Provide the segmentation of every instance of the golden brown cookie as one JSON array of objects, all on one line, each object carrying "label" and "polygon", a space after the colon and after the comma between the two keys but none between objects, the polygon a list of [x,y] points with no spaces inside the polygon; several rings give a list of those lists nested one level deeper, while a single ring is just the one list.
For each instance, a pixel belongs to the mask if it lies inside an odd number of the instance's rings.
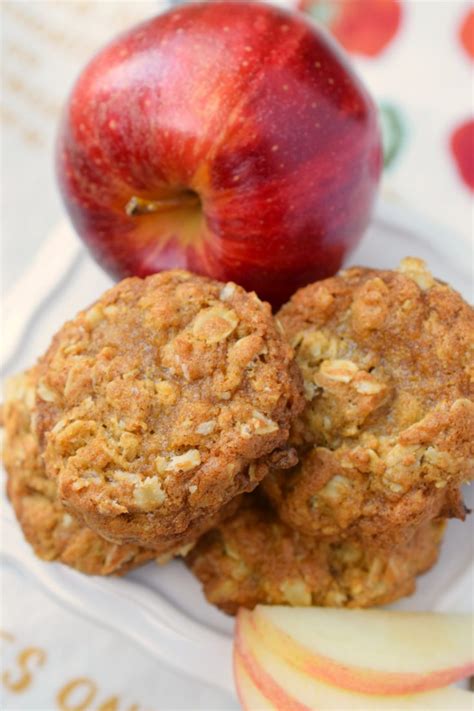
[{"label": "golden brown cookie", "polygon": [[396,272],[356,268],[348,269],[339,275],[300,290],[280,312],[278,317],[295,352],[304,380],[306,407],[294,425],[291,440],[299,449],[301,463],[289,472],[273,473],[263,485],[282,519],[302,532],[330,538],[355,537],[389,546],[403,537],[408,539],[420,524],[436,516],[465,516],[458,487],[474,475],[474,311],[451,287],[435,281],[420,260],[407,257]]},{"label": "golden brown cookie", "polygon": [[102,575],[125,572],[155,557],[155,552],[132,545],[119,545],[108,542],[79,523],[59,502],[56,495],[56,482],[47,478],[39,452],[38,442],[32,419],[35,397],[35,368],[25,373],[12,378],[7,382],[4,410],[5,442],[4,451],[4,463],[8,474],[7,491],[24,535],[39,557],[51,561],[56,560],[87,574]]},{"label": "golden brown cookie", "polygon": [[40,364],[37,394],[38,425],[47,473],[57,482],[60,501],[91,528],[110,540],[155,548],[171,537],[176,541],[189,539],[195,526],[204,527],[234,496],[253,489],[267,473],[269,454],[283,462],[291,419],[301,409],[300,376],[293,362],[293,353],[275,327],[269,305],[232,283],[223,284],[182,271],[170,271],[142,279],[127,279],[106,292],[90,309],[81,312],[60,330]]},{"label": "golden brown cookie", "polygon": [[240,606],[252,609],[257,604],[284,604],[296,606],[367,607],[388,603],[414,591],[416,575],[426,571],[436,562],[444,527],[443,521],[427,522],[416,531],[412,539],[389,551],[367,548],[356,539],[337,543],[306,536],[290,528],[278,518],[275,512],[261,501],[256,493],[245,498],[243,505],[237,513],[201,538],[185,559],[194,574],[201,582],[208,601],[230,614],[235,614]]},{"label": "golden brown cookie", "polygon": [[45,469],[40,455],[35,425],[34,404],[35,400],[36,368],[11,378],[7,382],[4,410],[5,441],[3,455],[7,476],[7,492],[25,537],[41,559],[59,561],[84,573],[95,575],[122,574],[153,559],[162,564],[176,555],[183,555],[189,551],[198,537],[236,510],[239,503],[239,497],[229,503],[218,514],[202,523],[194,522],[189,538],[183,541],[181,537],[169,537],[163,540],[160,546],[153,550],[130,544],[118,544],[108,541],[82,524],[75,516],[70,514],[58,500],[56,482],[46,477]]}]

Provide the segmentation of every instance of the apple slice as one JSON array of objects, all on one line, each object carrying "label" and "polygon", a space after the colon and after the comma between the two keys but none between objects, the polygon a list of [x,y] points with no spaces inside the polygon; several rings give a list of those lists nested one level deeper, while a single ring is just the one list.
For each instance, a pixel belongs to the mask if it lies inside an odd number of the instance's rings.
[{"label": "apple slice", "polygon": [[427,711],[434,709],[441,711],[472,711],[474,697],[470,692],[454,687],[449,687],[421,693],[392,696],[384,695],[367,695],[334,686],[321,681],[316,674],[312,676],[297,669],[267,646],[252,624],[252,613],[240,610],[236,628],[235,657],[236,681],[238,692],[245,709],[252,711],[272,709],[279,711],[400,711],[410,710]]},{"label": "apple slice", "polygon": [[234,651],[233,667],[234,669],[234,677],[239,700],[244,711],[279,711],[261,692],[250,676],[240,655],[235,649]]},{"label": "apple slice", "polygon": [[398,612],[381,610],[361,610],[318,608],[292,608],[280,606],[258,606],[252,614],[252,622],[265,644],[299,670],[346,689],[372,694],[393,694],[419,692],[439,688],[474,674],[473,615]]}]

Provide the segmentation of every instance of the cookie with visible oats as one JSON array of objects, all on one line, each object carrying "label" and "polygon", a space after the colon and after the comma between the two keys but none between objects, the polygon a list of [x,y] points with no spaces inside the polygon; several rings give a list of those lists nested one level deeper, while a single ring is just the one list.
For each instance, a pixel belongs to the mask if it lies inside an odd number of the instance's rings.
[{"label": "cookie with visible oats", "polygon": [[[117,544],[106,540],[85,526],[66,510],[58,499],[56,481],[47,477],[39,450],[38,439],[35,429],[35,415],[34,411],[36,380],[36,368],[7,380],[4,410],[5,444],[3,457],[7,475],[7,492],[25,537],[40,558],[50,561],[59,561],[84,573],[95,575],[122,574],[153,559],[161,563],[177,555],[183,555],[190,550],[196,538],[209,528],[213,521],[207,521],[204,526],[193,526],[192,537],[186,541],[169,539],[162,542],[161,546],[155,550],[147,549],[131,544]],[[217,524],[222,517],[234,512],[238,504],[238,500],[229,505],[213,520]]]},{"label": "cookie with visible oats", "polygon": [[302,407],[300,378],[291,349],[276,328],[269,306],[233,283],[223,284],[179,270],[141,278],[126,279],[108,291],[90,308],[81,312],[60,330],[40,364],[37,394],[38,426],[48,475],[57,483],[59,496],[64,505],[87,525],[110,540],[156,548],[162,541],[188,539],[194,526],[204,527],[234,496],[253,489],[267,473],[270,454],[281,466],[288,458],[285,452],[291,420]]},{"label": "cookie with visible oats", "polygon": [[299,448],[300,462],[291,472],[274,473],[264,481],[264,488],[282,519],[302,532],[330,538],[355,537],[389,546],[412,535],[413,529],[434,516],[465,516],[458,487],[474,475],[474,311],[452,288],[435,280],[419,259],[406,258],[396,272],[354,268],[300,290],[277,315],[295,352],[303,376],[306,406],[294,425],[291,441]]},{"label": "cookie with visible oats", "polygon": [[201,581],[207,600],[229,614],[236,614],[239,607],[253,608],[258,604],[278,604],[297,606],[364,607],[386,604],[413,592],[417,575],[427,570],[436,562],[444,528],[443,521],[433,521],[423,524],[409,541],[401,543],[390,551],[367,548],[357,539],[333,542],[302,534],[283,523],[269,506],[264,504],[255,493],[244,498],[244,503],[237,513],[201,538],[185,559],[193,574]]},{"label": "cookie with visible oats", "polygon": [[56,560],[88,574],[105,575],[124,572],[153,558],[154,552],[131,545],[122,546],[108,542],[82,525],[66,511],[56,497],[56,482],[47,478],[39,452],[38,441],[34,428],[33,415],[35,396],[35,369],[12,378],[7,382],[4,410],[5,441],[4,450],[4,463],[8,474],[7,491],[24,534],[38,556],[49,561]]}]

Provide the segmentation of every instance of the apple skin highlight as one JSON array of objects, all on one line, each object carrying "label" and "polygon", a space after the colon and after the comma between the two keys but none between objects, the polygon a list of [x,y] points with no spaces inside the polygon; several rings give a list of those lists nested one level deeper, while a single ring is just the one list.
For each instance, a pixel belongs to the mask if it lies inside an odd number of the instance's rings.
[{"label": "apple skin highlight", "polygon": [[381,170],[382,156],[376,111],[370,97],[331,40],[303,16],[258,3],[216,2],[187,4],[137,26],[100,51],[79,76],[65,108],[57,142],[57,170],[60,188],[73,224],[95,258],[113,277],[141,276],[177,266],[224,281],[233,280],[278,306],[303,284],[335,274],[347,253],[357,244],[369,222]]}]

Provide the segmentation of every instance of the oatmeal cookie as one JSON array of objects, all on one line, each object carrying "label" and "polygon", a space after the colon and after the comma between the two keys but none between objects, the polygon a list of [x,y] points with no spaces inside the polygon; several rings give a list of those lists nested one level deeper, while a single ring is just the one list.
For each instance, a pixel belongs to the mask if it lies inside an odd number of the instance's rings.
[{"label": "oatmeal cookie", "polygon": [[289,527],[278,518],[277,514],[253,493],[247,497],[237,513],[204,536],[187,556],[186,561],[193,573],[202,583],[207,600],[229,614],[235,614],[240,606],[252,609],[258,604],[284,604],[296,606],[367,607],[388,603],[414,591],[416,575],[426,571],[436,562],[444,527],[441,520],[427,522],[417,530],[412,539],[388,551],[365,547],[358,539],[331,542],[302,534]]},{"label": "oatmeal cookie", "polygon": [[421,523],[437,516],[465,516],[459,489],[461,484],[474,476],[474,311],[452,288],[435,280],[419,259],[406,258],[396,272],[354,268],[300,290],[277,316],[296,352],[296,357],[304,378],[306,407],[294,425],[291,440],[299,449],[300,463],[289,472],[274,473],[264,481],[264,488],[283,520],[303,533],[331,538],[355,537],[389,546],[403,537],[407,540]]},{"label": "oatmeal cookie", "polygon": [[34,407],[37,376],[35,367],[25,373],[12,377],[7,383],[4,411],[5,443],[3,456],[7,475],[7,492],[25,537],[40,558],[50,561],[58,561],[87,574],[96,575],[122,574],[153,559],[162,564],[177,555],[184,555],[190,550],[199,536],[238,508],[239,497],[228,504],[214,518],[201,523],[193,523],[189,538],[183,541],[181,537],[170,537],[162,541],[159,547],[153,550],[130,544],[118,544],[108,541],[82,524],[77,518],[66,510],[57,497],[57,486],[55,481],[47,477],[39,449],[38,439],[35,429],[35,416]]},{"label": "oatmeal cookie", "polygon": [[18,520],[25,536],[39,558],[58,561],[89,575],[101,575],[122,574],[154,558],[160,564],[178,555],[184,555],[189,552],[199,536],[228,516],[235,512],[239,504],[239,497],[233,500],[211,519],[201,523],[194,521],[188,537],[183,541],[181,536],[164,538],[159,547],[153,550],[130,544],[119,544],[108,541],[82,524],[75,516],[67,511],[58,499],[56,482],[46,476],[35,428],[35,391],[37,379],[36,368],[11,378],[7,383],[4,410],[5,442],[3,457],[7,476],[7,492]]},{"label": "oatmeal cookie", "polygon": [[4,452],[4,463],[8,475],[7,492],[26,539],[40,558],[50,561],[56,560],[91,575],[106,575],[114,573],[123,573],[155,557],[154,552],[132,545],[119,545],[108,542],[79,523],[58,501],[55,481],[47,478],[39,451],[38,439],[34,430],[33,413],[35,397],[35,368],[25,373],[11,378],[7,384],[4,411],[5,441]]},{"label": "oatmeal cookie", "polygon": [[252,490],[267,473],[270,454],[279,465],[287,459],[285,450],[292,418],[303,406],[299,373],[293,361],[293,353],[276,328],[269,306],[233,283],[223,284],[179,270],[141,278],[126,279],[105,293],[92,307],[80,313],[59,331],[39,366],[37,397],[38,426],[47,474],[56,481],[61,502],[87,525],[110,540],[156,548],[164,539],[188,539],[194,525],[203,526],[239,493]]}]

